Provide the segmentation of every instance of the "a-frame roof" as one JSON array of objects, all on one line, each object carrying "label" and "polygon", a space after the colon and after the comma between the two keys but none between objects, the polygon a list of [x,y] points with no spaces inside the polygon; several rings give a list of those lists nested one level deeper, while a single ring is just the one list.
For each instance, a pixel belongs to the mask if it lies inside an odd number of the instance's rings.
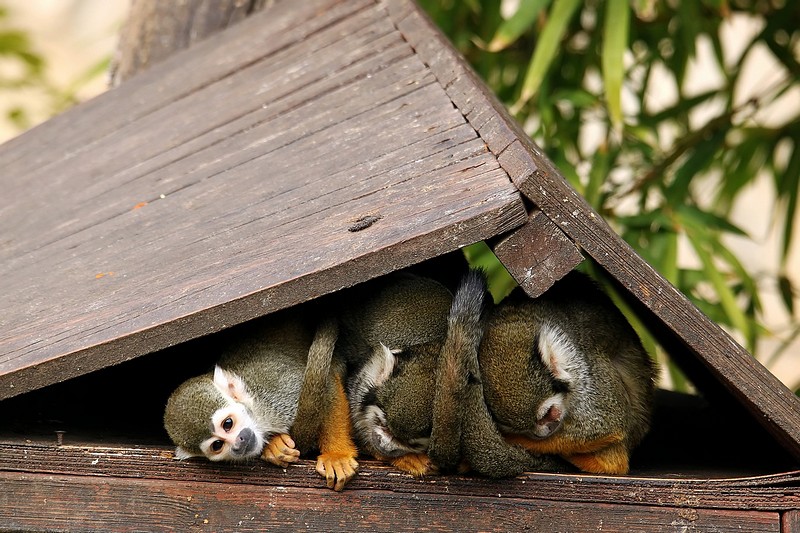
[{"label": "a-frame roof", "polygon": [[527,216],[520,196],[495,158],[381,7],[370,0],[345,2],[320,0],[282,5],[227,32],[0,147],[0,166],[7,201],[0,212],[0,295],[0,399],[122,361],[331,292],[521,225]]},{"label": "a-frame roof", "polygon": [[[519,227],[495,250],[530,294],[536,294],[587,254],[602,266],[796,457],[800,457],[800,400],[630,249],[566,182],[417,8],[409,0],[315,0],[298,3],[285,2],[175,56],[105,94],[0,147],[0,167],[7,201],[0,209],[0,400],[127,360],[307,300]],[[523,196],[539,208],[529,214]]]}]

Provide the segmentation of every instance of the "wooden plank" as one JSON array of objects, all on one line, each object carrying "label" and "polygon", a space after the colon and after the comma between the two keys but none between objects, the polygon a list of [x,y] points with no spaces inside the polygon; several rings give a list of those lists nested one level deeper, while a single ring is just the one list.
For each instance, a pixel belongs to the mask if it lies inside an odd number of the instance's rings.
[{"label": "wooden plank", "polygon": [[478,78],[466,63],[424,15],[409,0],[384,0],[395,23],[416,52],[430,67],[455,104],[475,128],[523,194],[533,201],[574,243],[601,265],[681,339],[738,401],[796,457],[800,459],[800,399],[718,326],[701,312],[682,294],[632,250],[570,185]]},{"label": "wooden plank", "polygon": [[774,512],[690,509],[602,504],[555,503],[494,495],[479,497],[455,497],[445,494],[394,493],[390,491],[346,489],[346,493],[281,485],[262,487],[245,484],[230,485],[214,482],[155,481],[149,479],[89,478],[0,472],[0,528],[14,530],[63,529],[88,531],[195,530],[271,531],[288,527],[316,531],[418,531],[422,530],[455,531],[588,530],[660,532],[680,529],[715,530],[732,530],[746,524],[749,532],[780,532],[780,515]]},{"label": "wooden plank", "polygon": [[[28,141],[0,147],[0,159],[21,171],[4,179],[16,201],[0,208],[0,307],[0,399],[137,357],[339,289],[510,230],[526,221],[526,209],[504,170],[378,6],[354,1],[328,6],[320,1],[301,19],[277,6],[238,25],[233,32],[224,32],[131,80],[130,85],[186,75],[191,91],[180,85],[141,86],[137,97],[123,87],[103,96],[132,113],[94,130],[80,129],[87,117],[108,110],[110,103],[89,103],[27,134]],[[239,51],[245,41],[260,42],[265,32],[283,44],[266,46],[260,55],[245,53],[235,65],[227,55],[221,67],[217,46]],[[380,214],[380,221],[361,231],[350,231],[355,220]],[[62,143],[66,148],[44,159],[35,146]],[[158,105],[139,106],[151,90]],[[197,72],[210,75],[205,84]]]},{"label": "wooden plank", "polygon": [[[0,252],[2,258],[14,258],[22,246],[24,252],[76,233],[93,221],[115,217],[143,201],[152,201],[188,186],[192,181],[210,177],[265,153],[278,150],[308,132],[312,119],[325,120],[318,127],[335,125],[335,120],[366,111],[389,100],[411,92],[417,85],[432,81],[422,65],[411,56],[411,51],[380,13],[367,11],[327,28],[301,44],[269,56],[140,119],[129,122],[116,131],[97,137],[92,130],[76,132],[73,136],[85,135],[94,152],[89,158],[63,152],[61,157],[52,157],[44,167],[30,169],[9,184],[15,201],[2,214],[17,221],[17,234],[26,238],[12,238]],[[63,201],[63,188],[72,187],[69,201]],[[359,99],[360,91],[369,91],[374,98]],[[46,183],[50,185],[39,190],[30,183]],[[337,54],[326,53],[332,46],[341,51]],[[205,57],[200,59],[200,69],[205,68]]]},{"label": "wooden plank", "polygon": [[529,296],[535,298],[541,295],[555,283],[583,261],[583,257],[578,249],[566,235],[539,210],[535,210],[530,216],[527,223],[493,245],[494,253]]},{"label": "wooden plank", "polygon": [[[725,479],[686,477],[601,476],[581,474],[550,474],[528,473],[512,479],[494,480],[452,475],[416,479],[373,461],[362,461],[360,473],[347,489],[380,491],[398,494],[426,494],[444,497],[497,497],[565,503],[639,505],[654,507],[693,509],[783,511],[800,508],[800,471],[750,477]],[[283,470],[259,461],[245,464],[221,464],[198,460],[179,462],[172,459],[172,448],[161,446],[137,446],[74,444],[72,435],[65,435],[63,445],[57,447],[55,435],[48,444],[38,440],[23,442],[6,439],[0,440],[0,473],[46,476],[72,476],[91,479],[120,478],[135,480],[170,481],[193,484],[212,481],[225,485],[278,486],[298,488],[317,488],[323,484],[310,461],[302,461]]]},{"label": "wooden plank", "polygon": [[[176,54],[112,91],[102,94],[79,107],[80,111],[71,110],[6,143],[0,153],[0,168],[4,168],[4,179],[24,179],[20,175],[39,165],[46,164],[56,157],[76,157],[93,151],[92,143],[86,143],[85,132],[94,132],[94,138],[99,139],[132,121],[145,116],[208,85],[223,79],[247,65],[302,42],[319,31],[347,18],[351,14],[372,6],[373,0],[309,0],[296,7],[289,2],[277,3],[269,12],[269,19],[265,21],[263,17],[251,17],[237,25],[235,31],[225,31],[194,46],[188,55]],[[202,69],[189,69],[184,66],[188,56],[206,57],[206,62]]]},{"label": "wooden plank", "polygon": [[794,509],[782,513],[781,518],[781,533],[796,533],[800,532],[800,510]]}]

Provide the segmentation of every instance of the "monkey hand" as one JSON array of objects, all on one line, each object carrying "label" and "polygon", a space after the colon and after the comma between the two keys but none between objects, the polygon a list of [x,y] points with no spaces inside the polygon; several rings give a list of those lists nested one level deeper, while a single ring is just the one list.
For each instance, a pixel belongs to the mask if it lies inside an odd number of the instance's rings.
[{"label": "monkey hand", "polygon": [[399,457],[385,459],[395,467],[402,471],[410,474],[416,477],[422,477],[426,475],[438,474],[438,469],[431,461],[427,454],[421,453],[410,453]]},{"label": "monkey hand", "polygon": [[341,491],[350,479],[355,476],[358,468],[358,463],[355,458],[356,454],[347,452],[327,452],[318,456],[316,467],[317,472],[322,476],[326,478],[327,486],[337,491]]},{"label": "monkey hand", "polygon": [[262,458],[271,463],[280,467],[285,468],[291,463],[298,461],[301,453],[295,447],[295,443],[288,434],[276,434],[269,439],[262,453]]}]

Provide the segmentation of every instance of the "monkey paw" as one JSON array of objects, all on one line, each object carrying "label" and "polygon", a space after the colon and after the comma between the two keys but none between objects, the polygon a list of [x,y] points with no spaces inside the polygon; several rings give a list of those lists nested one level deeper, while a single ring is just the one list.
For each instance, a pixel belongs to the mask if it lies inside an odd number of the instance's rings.
[{"label": "monkey paw", "polygon": [[416,477],[422,477],[426,475],[437,474],[438,469],[431,461],[427,454],[421,453],[411,453],[399,457],[388,459],[392,465],[400,470],[410,474]]},{"label": "monkey paw", "polygon": [[294,447],[295,443],[288,434],[278,434],[271,437],[267,443],[262,454],[262,458],[271,463],[280,467],[286,468],[288,464],[298,461],[301,452]]},{"label": "monkey paw", "polygon": [[341,491],[347,483],[351,479],[355,476],[358,468],[358,464],[353,453],[331,452],[327,452],[318,456],[316,467],[317,472],[322,476],[326,478],[327,486],[337,491]]},{"label": "monkey paw", "polygon": [[629,469],[629,454],[627,448],[621,444],[616,444],[593,453],[588,453],[569,455],[563,457],[565,459],[582,470],[588,472],[602,474],[623,475],[628,473]]}]

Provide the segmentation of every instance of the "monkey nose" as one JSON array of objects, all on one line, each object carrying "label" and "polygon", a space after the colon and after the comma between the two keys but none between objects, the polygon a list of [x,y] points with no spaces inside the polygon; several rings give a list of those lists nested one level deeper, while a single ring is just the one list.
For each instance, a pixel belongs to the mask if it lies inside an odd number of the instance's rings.
[{"label": "monkey nose", "polygon": [[557,423],[561,421],[562,413],[561,409],[556,405],[552,405],[547,412],[542,418],[540,422],[549,424],[555,422]]},{"label": "monkey nose", "polygon": [[536,426],[539,428],[536,432],[541,439],[549,436],[559,428],[562,422],[563,410],[556,405],[552,405],[542,417],[536,422]]}]

